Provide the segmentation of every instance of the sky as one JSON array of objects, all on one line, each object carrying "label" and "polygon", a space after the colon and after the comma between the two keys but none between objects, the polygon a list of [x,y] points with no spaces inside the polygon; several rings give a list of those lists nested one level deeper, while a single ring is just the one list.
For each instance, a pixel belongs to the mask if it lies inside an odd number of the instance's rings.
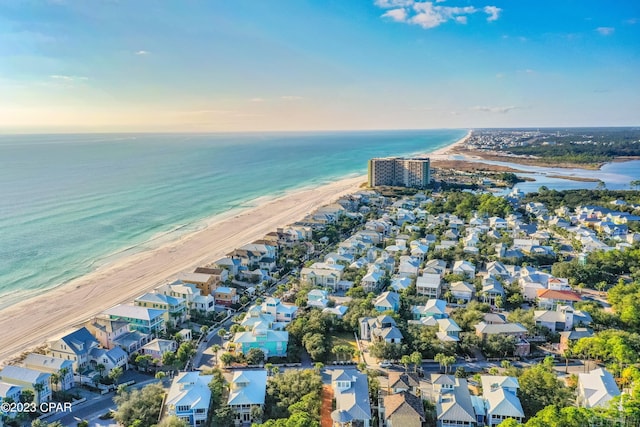
[{"label": "sky", "polygon": [[0,0],[0,132],[180,132],[393,129],[576,126],[640,126],[640,2],[635,0],[93,0]]}]

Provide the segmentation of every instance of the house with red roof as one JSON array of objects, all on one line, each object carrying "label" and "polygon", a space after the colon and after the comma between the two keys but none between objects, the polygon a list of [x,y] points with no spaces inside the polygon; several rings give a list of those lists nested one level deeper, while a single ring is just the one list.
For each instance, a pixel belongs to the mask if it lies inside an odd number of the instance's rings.
[{"label": "house with red roof", "polygon": [[575,302],[581,301],[580,295],[573,291],[569,290],[540,289],[537,291],[538,307],[542,309],[555,310],[558,305],[567,305],[572,307]]}]

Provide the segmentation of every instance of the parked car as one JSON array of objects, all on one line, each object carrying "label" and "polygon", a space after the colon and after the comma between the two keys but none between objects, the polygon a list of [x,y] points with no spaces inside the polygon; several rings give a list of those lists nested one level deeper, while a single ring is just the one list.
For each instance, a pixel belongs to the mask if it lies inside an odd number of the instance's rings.
[{"label": "parked car", "polygon": [[384,360],[380,362],[379,365],[382,368],[389,368],[393,365],[392,364],[389,360]]},{"label": "parked car", "polygon": [[229,340],[234,336],[230,333],[227,333],[223,335],[223,339],[228,340]]}]

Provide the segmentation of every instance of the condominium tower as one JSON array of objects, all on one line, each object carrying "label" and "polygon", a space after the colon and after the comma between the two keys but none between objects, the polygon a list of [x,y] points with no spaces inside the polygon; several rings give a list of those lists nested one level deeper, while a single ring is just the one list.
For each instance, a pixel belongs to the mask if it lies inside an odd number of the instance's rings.
[{"label": "condominium tower", "polygon": [[418,188],[424,188],[428,186],[430,182],[430,159],[426,157],[410,158],[390,157],[392,158],[374,158],[369,160],[368,169],[368,183],[370,187],[383,186],[400,186]]}]

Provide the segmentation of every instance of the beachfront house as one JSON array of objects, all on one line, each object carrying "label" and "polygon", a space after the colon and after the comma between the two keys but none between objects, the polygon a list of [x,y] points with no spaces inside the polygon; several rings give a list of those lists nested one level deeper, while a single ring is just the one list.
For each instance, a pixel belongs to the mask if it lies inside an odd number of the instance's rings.
[{"label": "beachfront house", "polygon": [[105,315],[109,316],[109,319],[126,321],[130,324],[132,329],[139,331],[146,334],[156,334],[162,332],[166,329],[165,322],[165,310],[150,308],[127,304],[121,304],[104,311]]},{"label": "beachfront house", "polygon": [[235,371],[229,385],[229,392],[227,404],[233,411],[235,415],[235,426],[253,423],[255,420],[253,416],[255,409],[263,409],[265,401],[267,381],[267,370],[243,370]]},{"label": "beachfront house", "polygon": [[202,295],[212,295],[213,290],[217,287],[218,281],[215,275],[203,273],[184,273],[179,276],[179,280],[185,283],[189,283],[195,285],[200,291]]},{"label": "beachfront house", "polygon": [[51,400],[51,391],[50,384],[51,374],[28,368],[17,366],[9,365],[0,370],[0,381],[17,386],[21,387],[22,391],[29,390],[34,393],[34,402],[38,404]]},{"label": "beachfront house", "polygon": [[87,368],[90,361],[90,356],[91,350],[99,347],[99,342],[89,331],[85,326],[69,333],[64,333],[48,341],[47,355],[59,358],[72,361],[74,372],[82,371]]},{"label": "beachfront house", "polygon": [[175,416],[184,421],[192,427],[205,425],[207,420],[209,407],[211,398],[211,391],[208,385],[211,381],[213,377],[212,375],[200,375],[200,371],[183,372],[174,377],[165,401],[166,414],[170,416]]},{"label": "beachfront house", "polygon": [[125,321],[112,319],[103,314],[96,317],[86,323],[85,326],[89,331],[93,335],[97,338],[103,348],[110,349],[115,347],[119,347],[129,354],[136,352],[151,339],[150,335],[131,329],[130,324]]},{"label": "beachfront house", "polygon": [[165,295],[161,293],[146,293],[134,299],[134,305],[142,307],[157,309],[165,312],[163,315],[165,323],[166,324],[175,326],[185,321],[187,312],[186,304],[186,300],[182,298]]},{"label": "beachfront house", "polygon": [[214,296],[209,294],[203,295],[197,287],[193,284],[183,282],[178,280],[171,283],[162,285],[155,289],[156,292],[175,297],[183,298],[186,302],[188,311],[193,311],[210,312],[215,310],[215,300]]},{"label": "beachfront house", "polygon": [[74,387],[73,364],[71,361],[51,356],[33,353],[28,354],[23,363],[25,367],[29,369],[51,374],[56,374],[58,378],[58,382],[51,385],[58,390],[65,391]]}]

